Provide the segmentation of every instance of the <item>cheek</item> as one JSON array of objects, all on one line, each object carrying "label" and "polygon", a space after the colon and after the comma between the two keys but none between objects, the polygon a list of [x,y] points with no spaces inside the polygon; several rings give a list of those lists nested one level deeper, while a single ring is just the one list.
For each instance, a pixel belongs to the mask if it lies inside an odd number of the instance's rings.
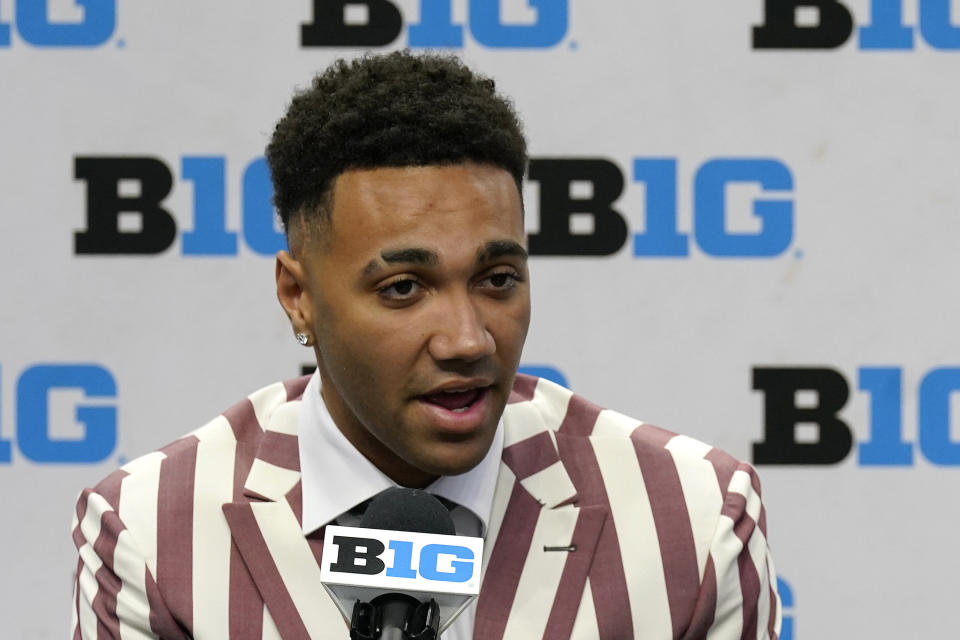
[{"label": "cheek", "polygon": [[382,322],[373,322],[368,318],[356,317],[340,319],[335,326],[319,327],[322,332],[319,346],[320,356],[330,373],[337,376],[343,385],[348,387],[359,403],[368,396],[376,396],[379,400],[393,388],[400,388],[409,376],[416,361],[416,341],[423,331],[420,327],[387,326]]},{"label": "cheek", "polygon": [[530,319],[530,309],[529,300],[519,302],[516,306],[506,310],[501,309],[499,313],[493,314],[491,327],[497,340],[505,346],[516,348],[522,347],[529,327]]},{"label": "cheek", "polygon": [[320,356],[324,361],[329,371],[345,382],[349,383],[351,387],[357,387],[366,384],[376,384],[377,372],[382,369],[385,358],[380,358],[370,339],[363,339],[362,333],[329,331],[324,333],[324,337],[320,344]]}]

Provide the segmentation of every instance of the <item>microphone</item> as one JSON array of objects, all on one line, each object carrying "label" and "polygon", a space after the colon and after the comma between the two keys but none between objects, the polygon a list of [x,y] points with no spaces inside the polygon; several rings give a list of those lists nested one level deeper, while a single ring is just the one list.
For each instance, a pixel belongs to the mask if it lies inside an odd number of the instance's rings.
[{"label": "microphone", "polygon": [[321,580],[351,627],[351,640],[435,640],[478,594],[481,580],[480,569],[483,542],[481,538],[457,536],[448,509],[431,494],[420,490],[396,487],[383,492],[371,501],[358,527],[326,526],[322,557]]},{"label": "microphone", "polygon": [[[434,640],[439,634],[439,607],[434,598],[424,603],[404,593],[388,593],[376,596],[368,603],[357,601],[352,612],[351,623],[351,640],[361,640],[421,638],[425,640]],[[370,502],[360,522],[361,528],[425,533],[454,536],[456,531],[448,510],[432,494],[414,489],[405,489],[397,487],[380,494]]]}]

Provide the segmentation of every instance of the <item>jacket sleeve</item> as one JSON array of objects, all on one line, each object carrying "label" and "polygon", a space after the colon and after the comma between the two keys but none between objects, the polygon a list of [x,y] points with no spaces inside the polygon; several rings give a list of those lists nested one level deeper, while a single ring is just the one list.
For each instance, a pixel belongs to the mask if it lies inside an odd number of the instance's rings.
[{"label": "jacket sleeve", "polygon": [[710,553],[714,563],[717,597],[714,620],[707,635],[707,639],[739,638],[776,639],[780,633],[781,610],[776,588],[776,577],[766,535],[766,513],[762,502],[759,478],[750,464],[740,464],[733,474],[727,490]]},{"label": "jacket sleeve", "polygon": [[180,640],[186,637],[165,606],[144,557],[114,508],[105,497],[88,489],[81,492],[73,519],[73,536],[79,555],[74,591],[71,639],[76,640],[140,640],[151,639]]},{"label": "jacket sleeve", "polygon": [[749,464],[740,463],[734,471],[723,495],[723,502],[712,541],[693,620],[684,637],[688,640],[737,640],[748,638],[752,640],[777,640],[781,626],[781,607],[776,588],[776,576],[766,536],[766,514],[761,498],[760,483],[755,471]]}]

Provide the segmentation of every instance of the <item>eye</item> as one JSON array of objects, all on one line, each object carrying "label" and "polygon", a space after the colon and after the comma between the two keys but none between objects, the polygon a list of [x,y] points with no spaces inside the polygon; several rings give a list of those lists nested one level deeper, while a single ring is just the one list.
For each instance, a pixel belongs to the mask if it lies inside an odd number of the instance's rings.
[{"label": "eye", "polygon": [[388,301],[395,302],[402,302],[414,299],[420,292],[422,285],[415,279],[408,276],[403,276],[391,281],[377,290],[380,297]]},{"label": "eye", "polygon": [[497,273],[490,276],[489,279],[490,283],[496,288],[501,288],[514,282],[514,277],[508,273]]},{"label": "eye", "polygon": [[515,288],[518,282],[521,281],[521,276],[513,270],[505,270],[491,273],[483,278],[480,283],[481,287],[485,288],[499,294],[506,293]]},{"label": "eye", "polygon": [[397,282],[390,286],[396,294],[401,295],[407,295],[413,290],[414,282],[410,280],[402,280]]}]

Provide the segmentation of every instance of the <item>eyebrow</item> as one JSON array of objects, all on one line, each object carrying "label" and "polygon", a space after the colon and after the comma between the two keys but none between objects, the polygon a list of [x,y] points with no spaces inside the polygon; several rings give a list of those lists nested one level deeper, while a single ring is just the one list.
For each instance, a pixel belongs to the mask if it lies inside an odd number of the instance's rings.
[{"label": "eyebrow", "polygon": [[[380,260],[375,259],[370,261],[363,269],[364,275],[368,275],[378,270],[381,266],[381,262],[388,264],[413,264],[429,266],[436,266],[441,262],[437,253],[431,250],[423,248],[412,247],[398,249],[386,250],[380,253]],[[528,256],[527,251],[517,242],[510,240],[489,241],[477,254],[477,263],[482,264],[506,256],[515,256],[526,260]]]},{"label": "eyebrow", "polygon": [[380,256],[383,261],[389,264],[402,263],[409,263],[433,266],[439,263],[439,258],[437,254],[431,250],[420,248],[404,248],[400,249],[383,251]]},{"label": "eyebrow", "polygon": [[439,258],[437,254],[430,250],[422,248],[403,248],[401,249],[386,250],[380,253],[380,260],[374,259],[369,262],[363,269],[363,274],[368,275],[376,271],[381,268],[381,261],[388,264],[396,264],[401,263],[434,266],[439,264]]},{"label": "eyebrow", "polygon": [[478,251],[477,262],[482,263],[502,257],[507,256],[521,257],[525,261],[528,257],[528,253],[521,245],[511,240],[489,241],[482,250]]}]

